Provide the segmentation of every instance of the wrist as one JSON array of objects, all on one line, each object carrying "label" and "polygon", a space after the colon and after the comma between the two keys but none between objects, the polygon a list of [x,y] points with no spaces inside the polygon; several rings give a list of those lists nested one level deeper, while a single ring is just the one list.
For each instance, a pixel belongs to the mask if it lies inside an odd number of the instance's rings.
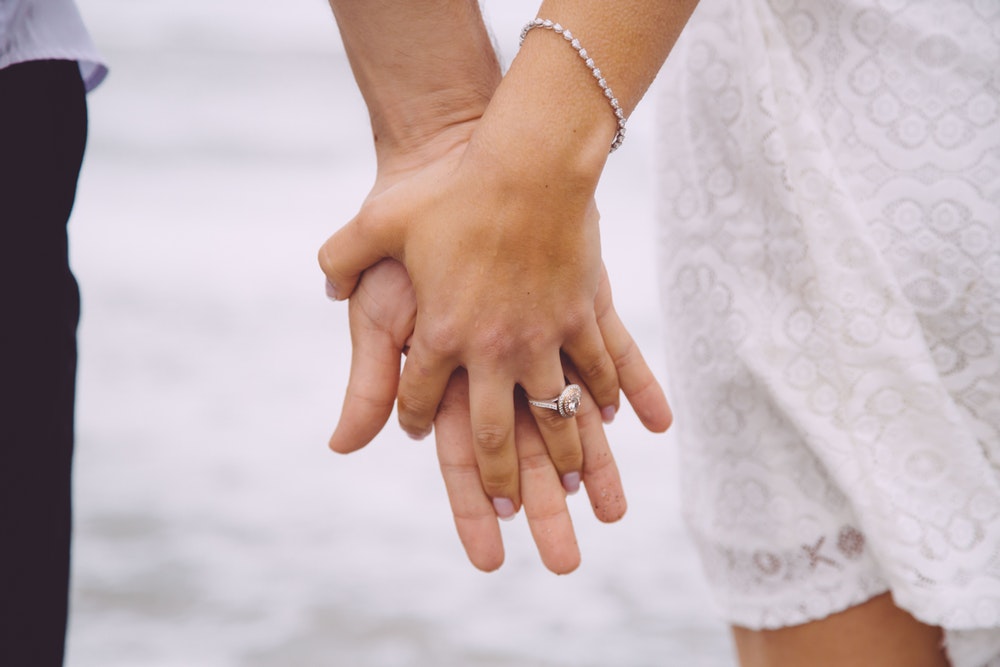
[{"label": "wrist", "polygon": [[391,3],[372,3],[353,0],[330,0],[352,69],[368,109],[379,162],[392,157],[419,151],[424,144],[455,127],[480,118],[502,77],[491,40],[483,22],[477,0],[432,0]]},{"label": "wrist", "polygon": [[624,111],[619,101],[615,96],[602,71],[597,65],[591,54],[583,45],[577,37],[572,34],[571,30],[550,19],[536,18],[523,26],[520,36],[521,45],[531,30],[549,30],[563,38],[567,44],[577,55],[593,77],[596,84],[608,101],[609,106],[615,118],[617,126],[615,135],[609,152],[614,152],[624,142],[626,126],[626,119]]},{"label": "wrist", "polygon": [[618,129],[618,120],[601,88],[577,54],[559,35],[538,35],[552,39],[527,41],[494,95],[473,140],[477,147],[488,152],[497,169],[507,169],[519,177],[531,176],[531,183],[547,189],[585,191],[592,196],[607,160],[610,148]]},{"label": "wrist", "polygon": [[457,160],[465,151],[481,119],[478,117],[430,130],[425,141],[415,141],[411,145],[391,144],[384,142],[376,142],[377,166],[376,182],[373,188],[373,193],[378,193],[409,175],[445,158],[451,153]]},{"label": "wrist", "polygon": [[501,77],[498,69],[495,78],[488,77],[463,85],[456,84],[449,88],[416,92],[402,87],[387,86],[385,95],[375,104],[369,104],[372,134],[379,168],[400,162],[420,161],[428,152],[438,153],[462,142],[467,142],[472,130],[483,115]]}]

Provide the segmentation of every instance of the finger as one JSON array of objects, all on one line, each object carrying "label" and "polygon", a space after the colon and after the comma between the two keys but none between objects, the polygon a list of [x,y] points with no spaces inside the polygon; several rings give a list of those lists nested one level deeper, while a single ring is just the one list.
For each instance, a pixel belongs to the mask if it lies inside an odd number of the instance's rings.
[{"label": "finger", "polygon": [[[532,404],[531,410],[552,462],[566,491],[574,494],[579,488],[583,463],[583,453],[576,422],[572,416],[566,417],[557,410]],[[528,397],[536,402],[555,402],[567,386],[561,361],[558,356],[553,355],[551,364],[538,364],[532,376],[524,379],[522,384]]]},{"label": "finger", "polygon": [[600,328],[595,319],[583,328],[580,334],[563,344],[563,351],[579,372],[579,376],[588,389],[591,396],[599,407],[605,422],[611,422],[619,407],[619,380],[618,371],[608,350]]},{"label": "finger", "polygon": [[599,286],[595,303],[598,325],[617,371],[621,387],[640,420],[647,429],[654,432],[665,432],[671,424],[673,417],[662,388],[651,371],[637,346],[625,327],[614,308],[606,272],[602,267],[604,274]]},{"label": "finger", "polygon": [[399,376],[401,352],[413,328],[416,306],[412,286],[404,267],[393,260],[382,260],[364,273],[349,306],[349,318],[352,346],[352,357],[348,385],[338,425],[330,441],[330,448],[341,453],[355,451],[370,442],[384,426],[389,417],[395,399]]},{"label": "finger", "polygon": [[465,370],[460,368],[451,377],[435,421],[435,433],[439,462],[458,534],[470,562],[481,571],[493,571],[500,567],[504,559],[504,551],[497,516],[489,496],[484,492],[473,448],[468,395],[468,380]]},{"label": "finger", "polygon": [[566,574],[576,569],[580,562],[580,553],[566,501],[566,494],[524,397],[519,395],[516,406],[515,437],[520,473],[521,489],[524,509],[531,532],[542,561],[549,570],[557,574]]},{"label": "finger", "polygon": [[351,366],[348,384],[338,424],[329,442],[330,449],[340,453],[350,453],[366,445],[381,431],[391,414],[398,382],[401,350],[394,345],[390,335],[385,332],[369,328],[355,338],[352,322],[352,336],[353,344]]},{"label": "finger", "polygon": [[450,378],[456,367],[454,363],[428,352],[426,346],[421,345],[419,341],[414,341],[411,345],[399,380],[398,393],[398,418],[401,428],[414,439],[421,439],[430,434],[441,401]]},{"label": "finger", "polygon": [[492,500],[497,516],[506,520],[512,519],[521,505],[517,455],[514,442],[514,419],[513,384],[497,378],[495,370],[478,374],[475,370],[469,369],[470,416],[472,431],[472,441],[480,473],[483,489]]},{"label": "finger", "polygon": [[[595,515],[600,521],[608,523],[622,519],[627,509],[627,503],[618,469],[605,434],[601,413],[594,402],[586,399],[586,388],[584,388],[585,397],[576,418],[583,449],[583,482]],[[569,380],[578,384],[583,382],[574,369],[568,366],[565,371]]]},{"label": "finger", "polygon": [[385,206],[369,201],[355,217],[336,232],[321,246],[318,255],[319,264],[327,280],[327,295],[336,300],[342,300],[351,296],[363,271],[377,262],[380,258],[398,256],[401,245],[397,232],[399,226]]}]

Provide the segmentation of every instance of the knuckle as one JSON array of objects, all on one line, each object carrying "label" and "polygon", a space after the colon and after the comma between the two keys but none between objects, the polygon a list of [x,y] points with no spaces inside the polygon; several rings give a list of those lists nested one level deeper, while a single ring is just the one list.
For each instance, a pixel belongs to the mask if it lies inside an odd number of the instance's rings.
[{"label": "knuckle", "polygon": [[433,354],[445,357],[451,357],[458,351],[462,339],[458,327],[449,320],[439,318],[428,324],[424,331],[423,340],[428,350]]},{"label": "knuckle", "polygon": [[481,451],[489,456],[495,456],[500,454],[504,449],[508,439],[508,431],[499,425],[489,424],[482,424],[476,426],[473,431],[473,441],[475,446]]},{"label": "knuckle", "polygon": [[596,353],[584,359],[576,366],[581,374],[590,382],[597,380],[609,385],[613,383],[617,374],[612,361],[607,354]]},{"label": "knuckle", "polygon": [[342,412],[346,415],[360,414],[365,416],[390,412],[392,407],[392,397],[366,387],[356,389],[350,386],[344,401],[349,406]]},{"label": "knuckle", "polygon": [[593,317],[593,305],[591,304],[589,311],[584,307],[575,306],[570,308],[564,315],[563,319],[565,335],[572,337],[579,334],[584,330],[588,323]]},{"label": "knuckle", "polygon": [[401,392],[398,396],[397,401],[397,406],[400,423],[404,425],[414,425],[418,423],[422,424],[428,421],[435,411],[437,406],[432,404],[431,400],[413,394]]},{"label": "knuckle", "polygon": [[499,470],[481,469],[481,481],[483,490],[489,497],[506,497],[510,495],[509,490],[513,483],[513,477]]},{"label": "knuckle", "polygon": [[479,470],[480,481],[484,492],[490,497],[511,497],[511,491],[517,486],[518,466],[480,465]]},{"label": "knuckle", "polygon": [[534,357],[549,346],[552,337],[545,326],[540,323],[531,323],[519,329],[516,346],[525,350]]},{"label": "knuckle", "polygon": [[588,452],[584,460],[584,475],[595,478],[604,474],[611,476],[617,476],[617,467],[614,459],[609,449],[603,449],[595,452]]},{"label": "knuckle", "polygon": [[503,327],[495,325],[491,325],[482,328],[476,332],[473,341],[474,348],[478,350],[488,359],[495,362],[509,359],[518,347],[518,341],[523,340],[523,336],[519,334],[516,341],[514,336],[505,333]]},{"label": "knuckle", "polygon": [[613,361],[619,373],[637,364],[642,362],[642,357],[637,346],[634,341],[630,338],[617,347],[613,353]]},{"label": "knuckle", "polygon": [[577,471],[582,470],[583,456],[579,448],[570,448],[568,449],[557,449],[554,451],[550,451],[550,457],[557,470],[562,471]]},{"label": "knuckle", "polygon": [[336,263],[331,255],[331,246],[333,239],[331,238],[318,249],[317,256],[317,260],[321,270],[331,281],[335,282],[341,279],[342,277]]},{"label": "knuckle", "polygon": [[358,298],[352,298],[349,302],[349,313],[354,317],[358,318],[358,322],[371,326],[376,329],[386,331],[394,313],[390,310],[390,306],[384,300],[373,294],[369,287],[369,283],[363,279],[355,293]]}]

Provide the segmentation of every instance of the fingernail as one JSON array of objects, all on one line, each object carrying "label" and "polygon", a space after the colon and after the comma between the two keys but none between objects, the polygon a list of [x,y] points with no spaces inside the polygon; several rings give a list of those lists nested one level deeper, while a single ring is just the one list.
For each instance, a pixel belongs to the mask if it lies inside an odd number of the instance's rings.
[{"label": "fingernail", "polygon": [[616,414],[616,410],[615,406],[611,405],[612,406],[606,406],[601,409],[601,414],[602,420],[605,424],[609,424],[613,422],[615,418]]},{"label": "fingernail", "polygon": [[334,301],[339,301],[337,291],[334,285],[327,279],[325,283],[325,288],[326,294],[328,298]]},{"label": "fingernail", "polygon": [[512,520],[515,515],[514,505],[511,499],[505,498],[492,498],[493,505],[498,516],[501,520],[508,521]]},{"label": "fingernail", "polygon": [[420,433],[415,433],[407,431],[408,437],[415,441],[422,441],[428,437],[432,432],[432,428]]},{"label": "fingernail", "polygon": [[571,472],[565,474],[562,478],[562,484],[567,494],[571,495],[576,494],[579,490],[581,482],[581,476],[579,472]]}]

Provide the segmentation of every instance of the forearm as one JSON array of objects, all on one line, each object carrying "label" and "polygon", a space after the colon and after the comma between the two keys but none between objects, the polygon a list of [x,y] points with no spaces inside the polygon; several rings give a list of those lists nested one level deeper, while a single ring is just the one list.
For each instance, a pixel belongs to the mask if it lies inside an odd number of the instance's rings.
[{"label": "forearm", "polygon": [[[577,177],[583,187],[595,187],[618,125],[610,104],[593,75],[578,54],[562,36],[541,28],[530,31],[511,67],[497,91],[480,131],[482,141],[491,152],[524,152],[532,155],[530,162],[513,156],[512,163],[528,166],[536,176],[547,173],[571,181]],[[617,0],[611,3],[594,0],[545,0],[538,13],[539,18],[552,19],[571,31],[602,73],[627,117],[633,111],[660,69],[698,0]]]},{"label": "forearm", "polygon": [[420,152],[429,139],[436,137],[444,130],[478,119],[487,106],[500,80],[499,64],[475,0],[330,0],[355,77],[369,110],[376,151],[381,165],[385,157]]}]

